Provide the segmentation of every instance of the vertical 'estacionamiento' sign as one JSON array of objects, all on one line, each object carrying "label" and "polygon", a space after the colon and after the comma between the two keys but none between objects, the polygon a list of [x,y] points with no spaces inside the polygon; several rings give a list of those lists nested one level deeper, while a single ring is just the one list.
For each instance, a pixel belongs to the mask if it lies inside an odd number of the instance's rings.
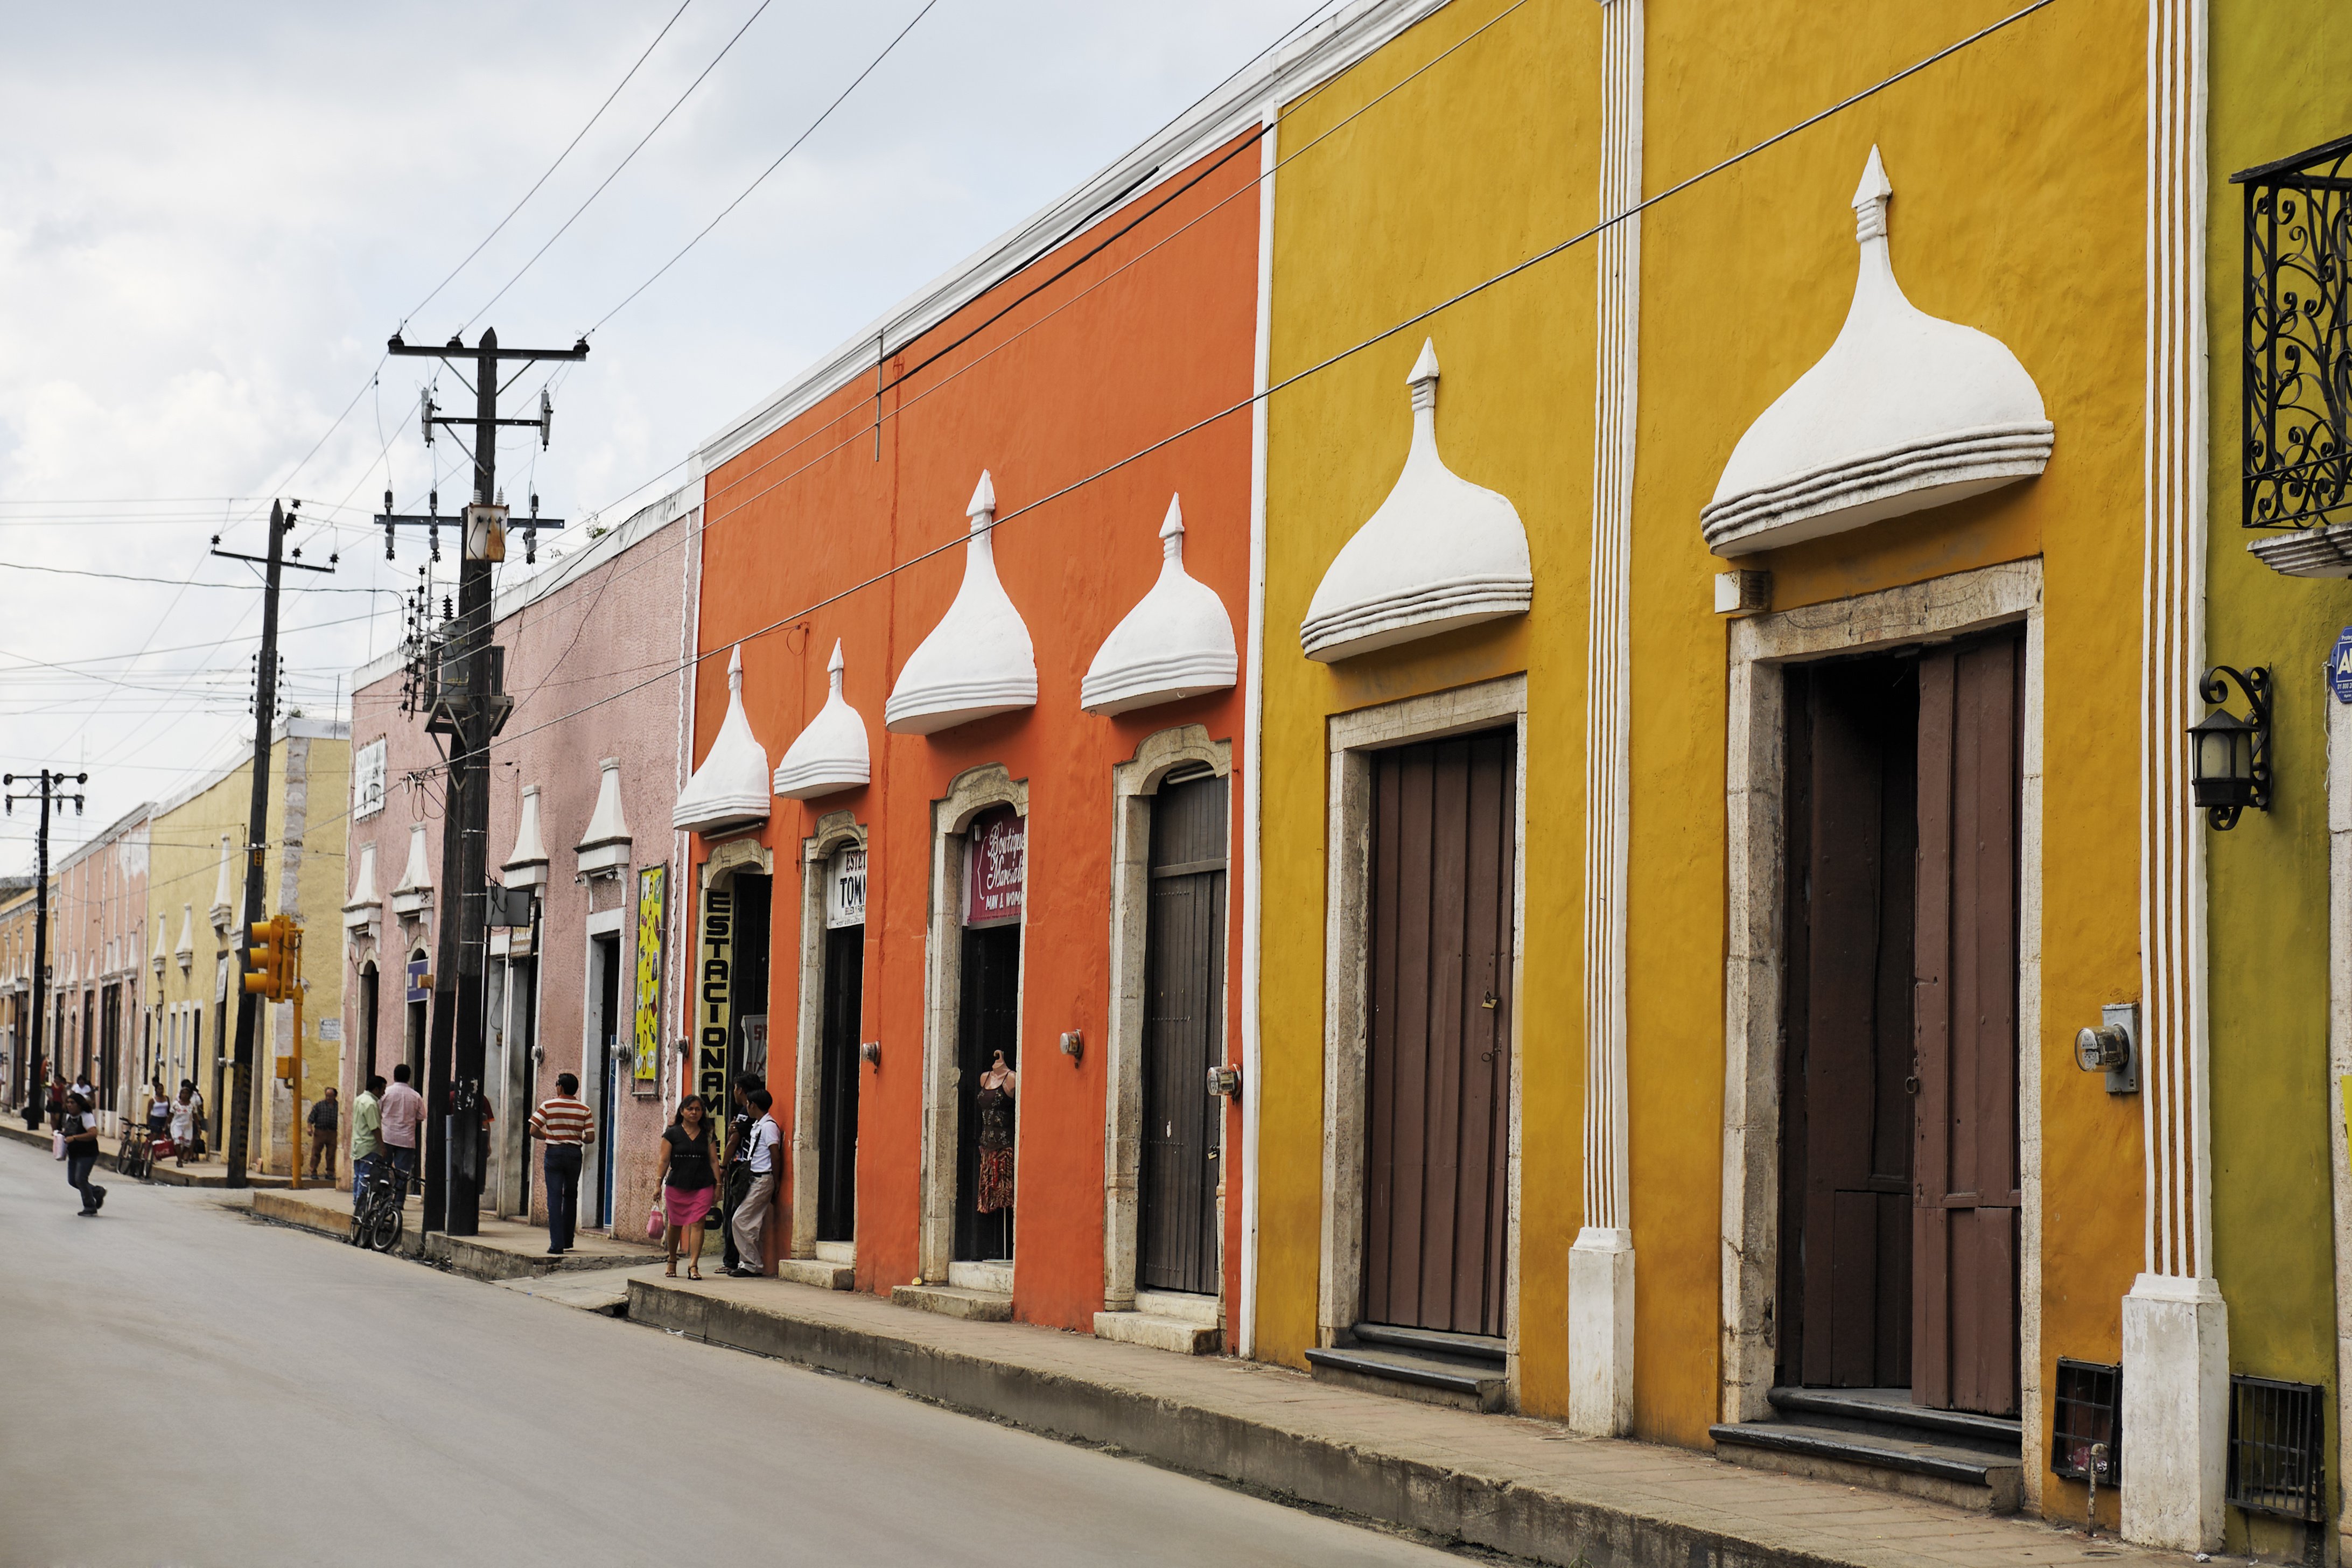
[{"label": "vertical 'estacionamiento' sign", "polygon": [[727,1106],[728,1047],[731,1026],[732,897],[729,888],[717,887],[706,889],[702,927],[700,974],[697,991],[698,1024],[696,1085],[713,1115],[724,1115]]}]

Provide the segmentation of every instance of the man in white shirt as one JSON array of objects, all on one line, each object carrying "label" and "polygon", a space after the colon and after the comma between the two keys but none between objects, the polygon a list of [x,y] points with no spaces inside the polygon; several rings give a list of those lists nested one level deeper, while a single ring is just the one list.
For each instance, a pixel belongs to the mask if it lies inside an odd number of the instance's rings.
[{"label": "man in white shirt", "polygon": [[745,1162],[751,1173],[751,1184],[730,1223],[740,1261],[730,1272],[738,1277],[761,1277],[764,1273],[764,1230],[773,1208],[778,1179],[780,1129],[772,1115],[772,1097],[766,1089],[752,1089],[748,1098],[756,1117],[746,1136]]}]

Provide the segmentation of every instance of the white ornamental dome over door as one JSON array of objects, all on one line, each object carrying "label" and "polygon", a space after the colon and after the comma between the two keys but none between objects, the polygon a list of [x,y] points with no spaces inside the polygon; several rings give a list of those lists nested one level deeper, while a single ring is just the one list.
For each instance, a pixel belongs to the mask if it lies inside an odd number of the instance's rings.
[{"label": "white ornamental dome over door", "polygon": [[1087,712],[1111,715],[1232,687],[1237,677],[1237,653],[1230,616],[1216,593],[1189,574],[1183,562],[1184,524],[1179,497],[1172,496],[1160,532],[1163,558],[1159,579],[1101,645],[1081,685],[1081,708]]},{"label": "white ornamental dome over door", "polygon": [[1531,560],[1524,525],[1508,499],[1454,475],[1439,454],[1433,422],[1440,371],[1433,341],[1427,341],[1408,378],[1412,418],[1411,441],[1402,470],[1386,500],[1348,542],[1322,577],[1300,628],[1301,647],[1308,658],[1327,662],[1528,611],[1532,595]]},{"label": "white ornamental dome over door", "polygon": [[947,613],[908,659],[886,704],[886,728],[896,733],[929,734],[990,716],[1035,706],[1037,685],[1034,647],[1028,630],[998,578],[992,552],[995,502],[991,476],[983,470],[968,508],[969,530],[963,581]]},{"label": "white ornamental dome over door", "polygon": [[1981,331],[1927,315],[1906,299],[1892,269],[1885,212],[1894,192],[1874,146],[1853,200],[1859,256],[1854,294],[1844,323],[1828,352],[1759,416],[1737,444],[1701,521],[1708,549],[1729,558],[1817,538],[1971,496],[2043,471],[2055,437],[2035,383],[2008,347]]}]

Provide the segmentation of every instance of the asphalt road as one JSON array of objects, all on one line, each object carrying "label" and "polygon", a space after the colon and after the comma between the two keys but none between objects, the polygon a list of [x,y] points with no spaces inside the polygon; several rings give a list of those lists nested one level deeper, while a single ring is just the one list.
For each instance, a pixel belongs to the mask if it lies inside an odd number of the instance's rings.
[{"label": "asphalt road", "polygon": [[223,1208],[218,1194],[115,1181],[104,1212],[83,1219],[59,1164],[38,1149],[0,1141],[0,1563],[14,1564],[656,1564],[788,1563],[1090,1564],[1446,1564],[1461,1558],[1150,1468],[940,1410],[881,1389],[686,1341],[253,1220]]}]

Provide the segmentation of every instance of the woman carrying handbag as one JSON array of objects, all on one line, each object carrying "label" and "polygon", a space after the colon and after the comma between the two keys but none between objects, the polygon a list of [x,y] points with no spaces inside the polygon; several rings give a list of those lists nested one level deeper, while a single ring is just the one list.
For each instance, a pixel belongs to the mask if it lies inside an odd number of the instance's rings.
[{"label": "woman carrying handbag", "polygon": [[699,1280],[698,1264],[704,1234],[703,1221],[710,1208],[717,1190],[711,1136],[702,1099],[690,1093],[682,1099],[671,1126],[664,1131],[659,1170],[662,1214],[665,1220],[666,1277],[675,1278],[682,1234],[688,1246],[688,1279]]}]

